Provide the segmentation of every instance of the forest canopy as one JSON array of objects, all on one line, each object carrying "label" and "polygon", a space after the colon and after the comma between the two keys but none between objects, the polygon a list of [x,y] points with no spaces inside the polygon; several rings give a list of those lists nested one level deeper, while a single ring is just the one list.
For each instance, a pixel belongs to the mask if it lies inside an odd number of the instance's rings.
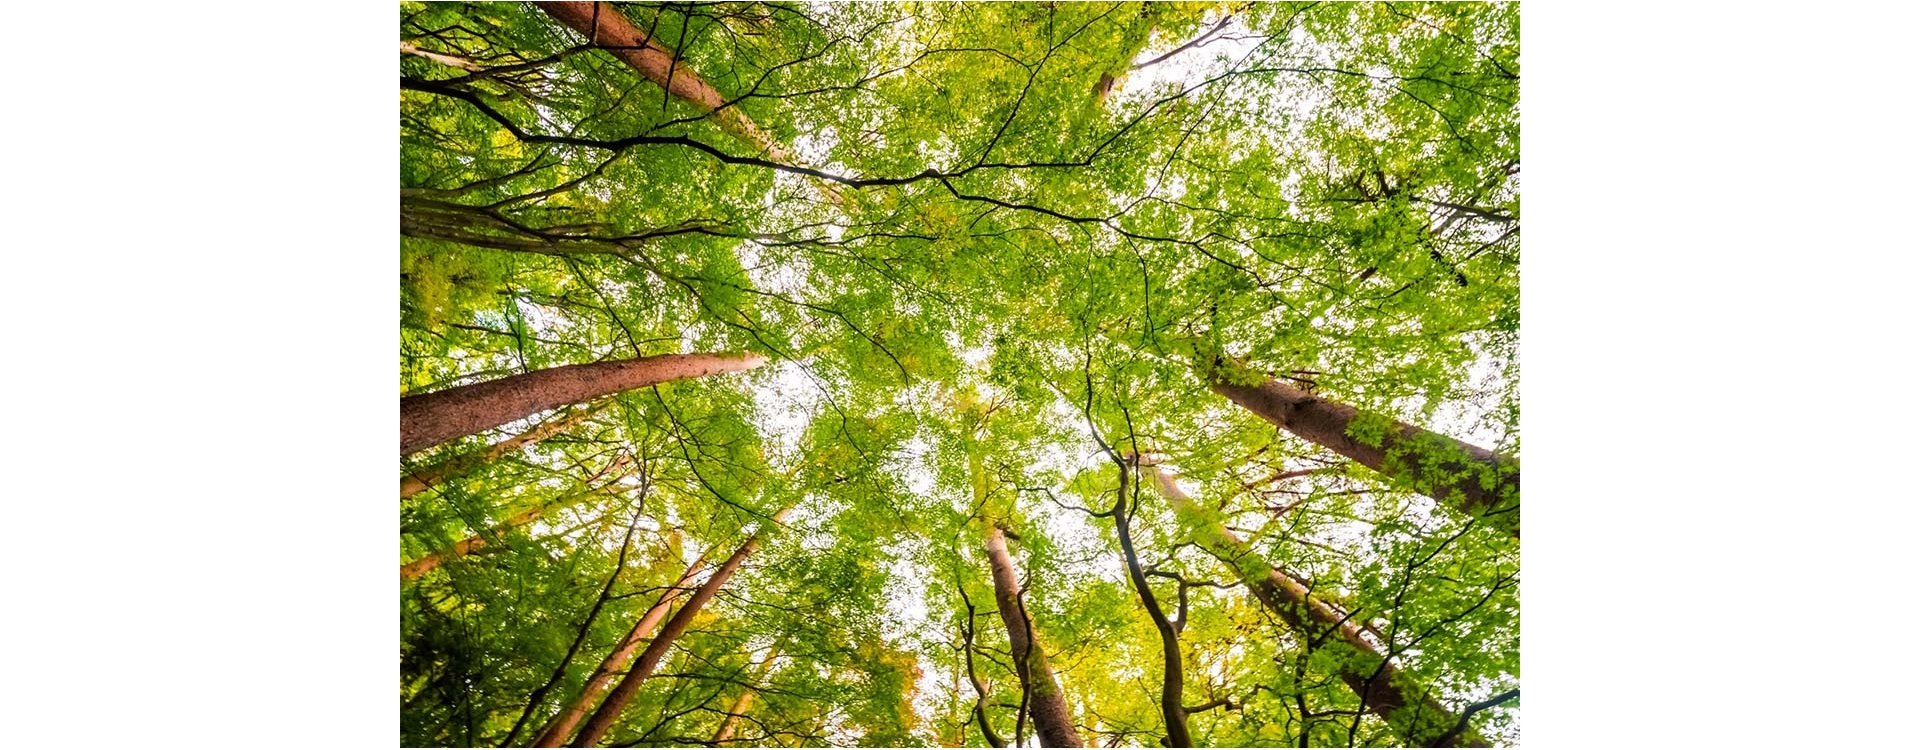
[{"label": "forest canopy", "polygon": [[403,746],[1488,746],[1519,742],[1519,12],[1513,3],[407,3],[400,4],[401,738]]}]

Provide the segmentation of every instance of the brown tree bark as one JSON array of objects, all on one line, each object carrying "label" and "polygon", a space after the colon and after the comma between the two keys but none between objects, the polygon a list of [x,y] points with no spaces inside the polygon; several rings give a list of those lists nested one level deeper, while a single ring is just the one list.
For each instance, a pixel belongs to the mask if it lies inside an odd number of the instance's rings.
[{"label": "brown tree bark", "polygon": [[531,445],[561,432],[583,421],[598,411],[599,406],[588,406],[542,422],[527,431],[493,444],[482,450],[469,454],[455,457],[410,472],[401,478],[400,497],[404,500],[444,481],[461,476],[512,451]]},{"label": "brown tree bark", "polygon": [[[522,511],[483,534],[476,534],[448,548],[427,555],[401,567],[402,582],[414,580],[450,560],[465,556],[485,547],[489,537],[496,537],[510,530],[527,524],[551,511],[568,507],[605,489],[631,473],[627,470],[601,486],[564,496]],[[616,459],[587,481],[592,483],[609,474],[627,468],[631,463],[625,456]]]},{"label": "brown tree bark", "polygon": [[663,382],[745,370],[766,363],[762,355],[743,353],[664,354],[634,359],[561,366],[401,399],[401,455],[417,452],[550,409]]},{"label": "brown tree bark", "polygon": [[615,586],[626,572],[634,536],[644,509],[643,505],[637,507],[629,522],[612,572],[607,579],[594,603],[583,620],[563,657],[553,670],[548,680],[529,694],[525,707],[510,729],[501,746],[510,746],[526,724],[542,706],[545,696],[563,680],[570,666],[587,640],[595,622],[612,596]]},{"label": "brown tree bark", "polygon": [[[652,82],[703,112],[713,114],[719,126],[770,160],[785,164],[797,164],[790,151],[736,106],[723,108],[728,99],[693,71],[671,51],[661,46],[609,2],[538,2],[537,6],[556,20],[587,37],[591,43],[602,48],[635,69]],[[846,200],[835,186],[815,181],[814,187],[833,204],[840,205]]]},{"label": "brown tree bark", "polygon": [[485,547],[489,535],[497,535],[531,522],[547,510],[546,506],[536,506],[513,516],[505,523],[495,527],[487,534],[475,534],[446,549],[431,553],[412,562],[403,564],[400,569],[400,575],[403,582],[413,581],[450,560],[468,555]]},{"label": "brown tree bark", "polygon": [[[711,740],[712,745],[720,746],[734,737],[741,719],[750,706],[755,694],[754,688],[744,687],[730,708],[727,715]],[[762,661],[754,683],[763,682],[772,670],[775,659],[778,655],[778,649],[770,649],[767,655]]]},{"label": "brown tree bark", "polygon": [[1304,637],[1311,637],[1317,629],[1328,632],[1357,653],[1360,659],[1346,661],[1339,675],[1360,697],[1366,709],[1384,719],[1407,746],[1490,747],[1486,741],[1470,729],[1450,734],[1459,720],[1436,701],[1419,697],[1425,692],[1413,684],[1362,634],[1359,626],[1316,598],[1291,574],[1260,562],[1243,541],[1221,523],[1207,519],[1197,505],[1164,473],[1152,466],[1141,466],[1141,472],[1153,474],[1158,488],[1178,513],[1198,522],[1198,543],[1225,559],[1247,562],[1234,564],[1237,574],[1263,604]]},{"label": "brown tree bark", "polygon": [[1072,716],[1043,648],[1039,644],[1023,605],[1013,563],[1006,547],[1004,532],[995,525],[988,530],[986,545],[999,613],[1009,632],[1011,650],[1017,665],[1026,667],[1021,677],[1030,700],[1028,708],[1043,747],[1084,747],[1083,742],[1074,725]]},{"label": "brown tree bark", "polygon": [[1415,490],[1519,538],[1519,460],[1401,422],[1393,422],[1379,447],[1349,437],[1348,428],[1360,414],[1355,407],[1319,398],[1310,393],[1270,378],[1257,385],[1242,385],[1237,378],[1216,373],[1209,379],[1211,389],[1273,424],[1398,480],[1408,481]]},{"label": "brown tree bark", "polygon": [[677,59],[674,53],[658,44],[609,2],[537,2],[537,6],[556,20],[587,37],[589,42],[604,49],[673,95],[708,113],[714,113],[721,127],[775,161],[787,162],[789,155],[775,140],[737,107],[721,108],[728,99]]},{"label": "brown tree bark", "polygon": [[684,589],[705,565],[706,557],[702,554],[646,612],[603,662],[591,674],[577,697],[562,709],[561,713],[539,734],[533,747],[556,748],[564,745],[574,729],[606,691],[614,676],[624,669],[634,653],[666,616],[673,602],[683,593]]},{"label": "brown tree bark", "polygon": [[743,688],[741,693],[729,709],[728,714],[714,736],[711,742],[713,746],[722,746],[726,742],[732,739],[737,729],[740,718],[749,707],[754,696],[754,692],[750,689]]},{"label": "brown tree bark", "polygon": [[[688,628],[703,606],[715,596],[717,592],[759,546],[766,529],[762,528],[739,547],[713,575],[709,577],[679,609],[647,646],[633,667],[586,722],[579,735],[570,743],[569,747],[592,747],[598,744],[674,643]],[[793,508],[788,506],[773,517],[772,523],[777,526]]]}]

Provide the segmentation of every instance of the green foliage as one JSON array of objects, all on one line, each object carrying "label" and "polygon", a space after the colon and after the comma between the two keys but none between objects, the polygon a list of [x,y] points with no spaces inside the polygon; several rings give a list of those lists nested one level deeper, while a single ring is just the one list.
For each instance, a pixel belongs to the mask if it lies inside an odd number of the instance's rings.
[{"label": "green foliage", "polygon": [[[603,741],[642,746],[708,744],[743,690],[755,694],[729,745],[984,745],[974,708],[1011,739],[1022,694],[987,569],[984,532],[1007,528],[1026,606],[1084,737],[1098,746],[1160,746],[1162,642],[1126,575],[1110,510],[1123,506],[1156,600],[1179,625],[1186,705],[1232,702],[1188,717],[1195,742],[1214,746],[1401,745],[1404,730],[1366,711],[1340,674],[1379,658],[1287,625],[1243,584],[1280,567],[1366,626],[1407,679],[1452,711],[1518,684],[1518,542],[1408,489],[1438,477],[1391,482],[1270,424],[1210,391],[1209,379],[1252,385],[1276,376],[1362,411],[1347,435],[1378,446],[1397,420],[1518,455],[1518,8],[1511,4],[1129,3],[753,3],[613,5],[730,104],[718,115],[675,95],[529,4],[402,3],[400,68],[401,392],[410,395],[567,364],[676,352],[752,350],[772,361],[758,370],[631,391],[576,426],[403,501],[400,556],[410,562],[479,534],[487,543],[401,586],[401,742],[414,745],[525,745],[695,557],[715,565],[757,530],[765,544],[702,612]],[[1137,453],[1157,463],[1193,496],[1188,509],[1135,482],[1123,494],[1116,457]],[[525,430],[541,416],[404,459],[412,471]],[[1473,726],[1498,744],[1518,741],[1517,701],[1475,714]],[[766,149],[725,123],[737,112],[772,137]],[[1227,13],[1234,19],[1204,43],[1135,70],[1213,29]],[[1444,446],[1407,443],[1392,460]]]}]

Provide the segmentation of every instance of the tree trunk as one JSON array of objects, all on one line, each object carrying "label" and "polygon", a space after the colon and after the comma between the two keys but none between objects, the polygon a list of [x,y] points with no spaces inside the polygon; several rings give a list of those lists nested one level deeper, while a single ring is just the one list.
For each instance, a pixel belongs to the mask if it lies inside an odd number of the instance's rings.
[{"label": "tree trunk", "polygon": [[1320,399],[1307,392],[1270,378],[1258,385],[1242,385],[1217,373],[1209,379],[1211,389],[1270,422],[1316,444],[1325,447],[1393,478],[1410,482],[1413,489],[1469,515],[1479,517],[1519,539],[1519,467],[1518,460],[1401,422],[1393,422],[1378,448],[1349,436],[1348,428],[1360,414],[1354,407]]},{"label": "tree trunk", "polygon": [[1361,655],[1360,664],[1349,660],[1338,675],[1361,697],[1364,706],[1386,722],[1407,746],[1424,746],[1443,739],[1446,747],[1487,747],[1491,746],[1470,728],[1448,738],[1447,733],[1456,725],[1457,717],[1434,700],[1420,698],[1426,692],[1413,684],[1362,635],[1359,626],[1316,599],[1290,574],[1259,561],[1244,542],[1222,524],[1207,517],[1166,474],[1151,466],[1143,466],[1140,471],[1152,473],[1162,494],[1166,496],[1177,513],[1196,523],[1199,544],[1225,559],[1237,561],[1234,566],[1239,577],[1263,604],[1304,637],[1312,637],[1315,628],[1331,629],[1332,634]]},{"label": "tree trunk", "polygon": [[[553,506],[543,505],[525,510],[485,533],[471,536],[446,549],[435,552],[409,563],[403,564],[400,569],[402,582],[413,581],[450,560],[465,556],[486,547],[488,536],[495,536],[531,522],[542,515]],[[570,503],[580,498],[576,497],[565,500],[562,504]]]},{"label": "tree trunk", "polygon": [[401,478],[400,497],[404,500],[444,481],[461,476],[512,451],[538,442],[561,432],[584,420],[599,410],[597,406],[589,406],[545,421],[523,433],[493,444],[482,450],[467,455],[455,457],[411,472]]},{"label": "tree trunk", "polygon": [[1187,723],[1187,712],[1183,703],[1184,684],[1183,661],[1176,629],[1165,615],[1148,583],[1132,540],[1130,518],[1128,514],[1129,489],[1133,483],[1129,481],[1130,467],[1121,462],[1121,483],[1118,497],[1112,511],[1128,575],[1160,638],[1163,654],[1163,684],[1161,698],[1161,709],[1166,730],[1166,747],[1193,747]]},{"label": "tree trunk", "polygon": [[[752,687],[743,687],[742,691],[730,708],[728,713],[711,741],[714,746],[720,746],[734,737],[741,719],[750,706],[755,693]],[[772,671],[774,660],[779,654],[777,649],[769,649],[767,656],[762,660],[761,667],[758,671],[755,683],[763,682]]]},{"label": "tree trunk", "polygon": [[[414,580],[449,560],[465,556],[485,547],[489,537],[496,537],[510,530],[527,524],[540,517],[549,511],[565,508],[610,486],[632,473],[628,471],[601,486],[561,497],[522,511],[484,533],[472,536],[446,549],[431,553],[413,562],[401,566],[401,577],[403,582]],[[590,483],[609,473],[624,468],[629,460],[623,456],[616,459],[588,481]]]},{"label": "tree trunk", "polygon": [[591,674],[579,694],[538,736],[533,747],[555,748],[563,746],[574,729],[606,691],[614,676],[622,670],[651,632],[664,619],[672,604],[705,564],[707,558],[702,554],[648,610],[603,662]]},{"label": "tree trunk", "polygon": [[743,688],[741,693],[729,709],[728,714],[711,741],[713,746],[722,746],[726,742],[732,739],[737,729],[739,720],[751,703],[754,693],[751,689]]},{"label": "tree trunk", "polygon": [[[684,603],[647,647],[633,667],[586,722],[580,733],[569,746],[574,747],[592,747],[598,744],[674,643],[688,628],[703,606],[716,595],[718,591],[759,545],[766,529],[762,528],[741,545],[705,583]],[[772,523],[778,525],[793,508],[788,506],[773,517]]]},{"label": "tree trunk", "polygon": [[471,60],[451,55],[426,50],[410,42],[402,41],[399,45],[400,53],[422,57],[440,64],[461,69],[470,72],[478,72],[486,68]]},{"label": "tree trunk", "polygon": [[1003,531],[995,525],[988,530],[986,543],[999,613],[1009,632],[1011,650],[1017,665],[1025,665],[1025,670],[1021,677],[1030,699],[1028,709],[1044,747],[1083,747],[1083,742],[1074,725],[1071,714],[1042,647],[1038,643],[1021,600],[1013,563],[1007,550]]},{"label": "tree trunk", "polygon": [[626,572],[634,534],[644,509],[643,505],[635,508],[635,512],[630,521],[612,572],[576,633],[566,652],[551,674],[548,680],[530,694],[525,707],[510,729],[501,746],[511,746],[524,726],[541,707],[547,694],[564,679],[568,669],[591,633],[593,625],[609,600],[615,586]]},{"label": "tree trunk", "polygon": [[775,161],[786,162],[789,156],[779,144],[737,107],[721,108],[728,100],[684,64],[674,53],[658,44],[609,2],[537,2],[537,6],[550,16],[587,37],[589,42],[604,49],[670,93],[706,113],[715,113],[721,127]]},{"label": "tree trunk", "polygon": [[634,359],[561,366],[401,399],[401,454],[410,454],[551,409],[662,382],[751,369],[765,363],[763,355],[737,353],[664,354]]}]

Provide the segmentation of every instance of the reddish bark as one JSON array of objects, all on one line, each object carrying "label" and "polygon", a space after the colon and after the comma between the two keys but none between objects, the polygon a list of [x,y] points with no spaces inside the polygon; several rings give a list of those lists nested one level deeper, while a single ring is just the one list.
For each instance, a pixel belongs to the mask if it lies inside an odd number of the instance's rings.
[{"label": "reddish bark", "polygon": [[1212,389],[1271,423],[1391,477],[1409,482],[1414,490],[1519,537],[1519,467],[1518,460],[1401,422],[1393,422],[1378,447],[1350,437],[1347,430],[1360,414],[1355,407],[1319,398],[1304,390],[1270,379],[1252,387],[1215,376],[1210,383]]},{"label": "reddish bark", "polygon": [[[742,691],[730,708],[726,717],[711,741],[714,746],[721,746],[734,737],[741,719],[750,706],[755,694],[751,687],[743,687]],[[778,656],[777,649],[770,650],[762,661],[756,681],[764,681],[773,668],[775,658]]]},{"label": "reddish bark", "polygon": [[[494,527],[484,534],[476,534],[450,547],[427,555],[401,567],[402,582],[411,581],[438,567],[447,561],[470,554],[485,547],[489,537],[496,537],[518,527],[528,524],[550,511],[568,507],[605,489],[632,472],[627,472],[596,489],[590,489],[563,496],[519,512],[503,523]],[[588,480],[589,484],[607,475],[630,465],[630,459],[620,456]]]},{"label": "reddish bark", "polygon": [[400,573],[402,581],[411,581],[440,566],[449,560],[465,556],[486,547],[488,536],[495,536],[531,522],[549,510],[548,506],[536,506],[513,516],[505,523],[495,527],[486,534],[477,534],[461,541],[446,549],[431,553],[419,559],[401,566]]},{"label": "reddish bark", "polygon": [[589,677],[580,694],[543,730],[534,743],[533,747],[552,748],[562,747],[571,735],[574,729],[606,691],[613,678],[623,669],[652,631],[664,619],[672,604],[705,564],[706,559],[704,555],[687,568],[680,578],[648,610],[616,647]]},{"label": "reddish bark", "polygon": [[598,408],[588,407],[544,421],[527,431],[491,445],[476,453],[456,457],[410,472],[401,478],[400,496],[403,500],[447,480],[461,476],[512,451],[531,445],[561,432],[591,416]]},{"label": "reddish bark", "polygon": [[401,455],[407,455],[555,408],[658,383],[750,369],[765,363],[765,358],[756,354],[726,353],[698,353],[661,355],[634,359],[561,366],[401,399]]},{"label": "reddish bark", "polygon": [[1007,550],[1004,533],[996,526],[988,531],[986,543],[999,613],[1009,632],[1011,651],[1016,661],[1025,665],[1025,674],[1021,675],[1030,699],[1028,709],[1044,747],[1084,747],[1083,742],[1074,725],[1072,716],[1043,648],[1039,645],[1019,596],[1019,586],[1013,563]]},{"label": "reddish bark", "polygon": [[708,113],[716,112],[717,124],[759,151],[770,155],[774,161],[788,161],[786,153],[767,133],[736,107],[722,108],[728,100],[677,58],[674,53],[658,44],[609,2],[540,2],[535,4],[550,16],[587,37],[591,43],[604,49],[673,95]]},{"label": "reddish bark", "polygon": [[[586,722],[569,747],[591,747],[597,745],[660,662],[676,640],[683,635],[702,608],[718,591],[761,543],[764,529],[748,539],[674,614],[661,631],[648,645],[632,668]],[[771,522],[777,526],[792,509],[791,505],[774,516]]]}]

